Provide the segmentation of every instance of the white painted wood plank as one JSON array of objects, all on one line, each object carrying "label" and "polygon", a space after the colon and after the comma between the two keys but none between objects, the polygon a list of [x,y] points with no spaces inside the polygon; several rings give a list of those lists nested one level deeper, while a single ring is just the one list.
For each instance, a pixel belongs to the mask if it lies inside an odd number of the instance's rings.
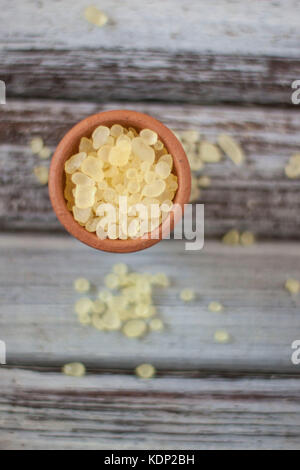
[{"label": "white painted wood plank", "polygon": [[164,375],[149,381],[143,381],[128,375],[88,375],[81,379],[68,378],[56,373],[33,372],[0,368],[1,391],[0,402],[0,449],[104,449],[108,450],[155,449],[295,449],[299,448],[299,378],[223,378],[211,377],[187,378]]},{"label": "white painted wood plank", "polygon": [[[274,108],[221,106],[215,107],[183,105],[136,104],[126,106],[152,115],[174,129],[196,129],[208,140],[215,141],[219,133],[227,132],[240,143],[246,154],[245,164],[238,169],[227,157],[219,164],[206,165],[203,173],[212,177],[212,186],[203,191],[199,200],[205,204],[206,236],[221,237],[227,230],[235,226],[241,229],[252,229],[259,237],[270,238],[299,238],[300,228],[300,219],[299,180],[289,180],[284,173],[284,168],[290,156],[300,150],[300,113],[296,110],[279,110]],[[45,141],[53,150],[66,131],[70,129],[76,122],[91,114],[110,109],[125,107],[122,103],[97,104],[37,101],[9,101],[0,115],[0,225],[2,229],[23,229],[56,230],[61,228],[51,208],[47,188],[39,185],[32,174],[34,166],[40,164],[40,160],[31,154],[28,144],[32,137],[41,135]]]},{"label": "white painted wood plank", "polygon": [[298,57],[300,38],[298,23],[300,8],[298,0],[280,0],[276,2],[264,2],[257,0],[250,2],[243,2],[223,0],[212,0],[208,2],[201,0],[171,0],[142,2],[138,0],[123,1],[113,0],[102,0],[96,3],[110,18],[110,23],[103,28],[93,27],[83,19],[82,12],[88,4],[85,0],[54,2],[31,0],[5,2],[0,0],[2,23],[0,35],[3,46],[8,49],[35,49],[50,48],[74,50],[82,48],[101,48],[112,49],[121,48],[145,50],[150,49],[164,49],[171,52],[183,50],[199,53],[210,52],[210,53],[268,55],[292,57]]},{"label": "white painted wood plank", "polygon": [[144,2],[133,0],[122,2],[115,0],[102,0],[100,6],[110,17],[110,22],[103,28],[93,27],[82,18],[82,11],[87,5],[85,0],[76,1],[48,2],[32,0],[4,2],[0,0],[2,23],[0,34],[0,78],[6,82],[8,94],[12,96],[60,99],[83,99],[95,101],[121,100],[125,101],[160,100],[165,102],[216,103],[233,103],[291,104],[291,84],[299,75],[299,51],[300,35],[298,25],[300,9],[298,0],[282,0],[275,2],[213,0],[209,2],[194,0],[171,0]]},{"label": "white painted wood plank", "polygon": [[[295,243],[262,243],[246,249],[242,247],[230,248],[216,242],[207,242],[202,252],[184,252],[184,241],[165,241],[144,252],[128,255],[113,255],[95,251],[68,237],[18,236],[6,235],[0,238],[1,267],[0,278],[0,337],[7,343],[8,364],[59,365],[67,361],[80,360],[96,368],[133,368],[140,362],[151,362],[162,369],[179,370],[210,370],[291,371],[298,374],[298,368],[291,363],[291,343],[298,338],[300,323],[300,297],[293,298],[282,288],[287,277],[300,278],[299,246]],[[165,271],[172,278],[172,286],[165,291],[158,290],[155,294],[155,302],[166,324],[164,333],[151,333],[142,340],[129,340],[118,332],[105,333],[79,325],[73,311],[73,305],[78,296],[73,292],[72,282],[79,276],[87,276],[98,288],[102,286],[104,277],[114,262],[128,262],[133,270],[154,272]],[[180,288],[192,286],[197,292],[197,301],[187,305],[178,299]],[[232,343],[227,345],[213,344],[215,330],[224,329],[232,335]],[[218,300],[224,304],[224,314],[214,314],[208,311],[207,306],[211,300]]]}]

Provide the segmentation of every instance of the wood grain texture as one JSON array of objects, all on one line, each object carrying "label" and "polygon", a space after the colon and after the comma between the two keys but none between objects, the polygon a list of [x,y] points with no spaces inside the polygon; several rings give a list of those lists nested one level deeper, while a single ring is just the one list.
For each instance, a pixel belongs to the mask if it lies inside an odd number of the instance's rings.
[{"label": "wood grain texture", "polygon": [[[284,176],[284,167],[292,154],[300,151],[300,113],[296,110],[283,110],[255,107],[250,108],[221,106],[213,107],[182,105],[136,104],[125,107],[149,114],[161,120],[173,129],[198,129],[205,138],[214,141],[219,133],[227,132],[240,142],[246,154],[246,163],[240,168],[236,167],[226,158],[222,163],[206,165],[203,173],[212,177],[212,186],[202,192],[200,202],[205,203],[205,224],[206,236],[220,237],[227,230],[235,226],[241,229],[252,229],[259,237],[270,238],[299,238],[300,228],[300,219],[299,180],[291,181]],[[28,143],[33,136],[41,135],[47,144],[54,148],[67,130],[78,121],[93,113],[123,107],[122,103],[100,104],[36,101],[9,101],[0,114],[0,226],[2,230],[18,229],[47,231],[61,229],[51,208],[46,187],[40,187],[32,174],[34,166],[40,164],[40,160],[31,154]]]},{"label": "wood grain texture", "polygon": [[[68,237],[22,236],[7,235],[0,238],[1,265],[0,282],[0,325],[1,339],[7,343],[8,365],[61,366],[65,361],[81,360],[91,367],[106,368],[133,369],[139,362],[150,362],[162,370],[266,371],[298,373],[297,367],[291,363],[291,343],[298,338],[300,323],[299,309],[300,297],[293,298],[284,290],[283,285],[288,276],[300,279],[299,244],[275,243],[259,244],[250,248],[231,248],[215,242],[207,242],[202,252],[184,252],[184,241],[164,241],[144,252],[134,254],[114,255],[97,252]],[[171,277],[172,285],[167,290],[155,290],[154,301],[166,325],[164,333],[151,333],[141,340],[130,340],[118,332],[104,333],[79,324],[73,310],[74,302],[79,298],[73,289],[73,280],[82,275],[91,280],[97,292],[104,284],[104,275],[109,272],[113,264],[121,261],[127,263],[132,269],[142,272],[165,272]],[[197,291],[197,300],[189,304],[182,303],[179,299],[179,291],[188,285]],[[223,345],[213,343],[214,331],[224,328],[232,337],[232,343]],[[224,314],[215,314],[208,311],[208,303],[218,299],[224,306]]]},{"label": "wood grain texture", "polygon": [[0,448],[5,450],[12,449],[104,449],[108,450],[157,449],[162,450],[175,449],[299,449],[300,411],[299,378],[240,378],[232,379],[219,377],[185,378],[167,374],[150,381],[142,381],[129,375],[88,375],[81,379],[72,379],[59,374],[1,369],[0,424]]},{"label": "wood grain texture", "polygon": [[203,1],[153,0],[146,5],[138,0],[120,2],[116,0],[101,0],[101,7],[108,15],[111,21],[103,28],[94,28],[83,19],[82,12],[86,5],[86,1],[46,2],[34,0],[26,0],[21,3],[14,0],[2,8],[2,27],[0,33],[0,78],[6,82],[9,96],[72,99],[83,99],[102,102],[109,100],[137,101],[142,100],[180,101],[194,103],[233,103],[291,104],[291,84],[300,74],[299,49],[300,37],[297,19],[300,12],[299,2],[295,0],[283,0],[275,2],[265,2],[255,0],[250,3],[224,0]]}]

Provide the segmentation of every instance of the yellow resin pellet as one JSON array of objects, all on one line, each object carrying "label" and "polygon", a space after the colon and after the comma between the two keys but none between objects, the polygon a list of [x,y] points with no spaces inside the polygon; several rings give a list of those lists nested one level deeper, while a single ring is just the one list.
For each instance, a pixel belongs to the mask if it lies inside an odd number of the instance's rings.
[{"label": "yellow resin pellet", "polygon": [[83,312],[78,314],[78,319],[79,323],[85,326],[91,324],[91,317],[89,313]]},{"label": "yellow resin pellet", "polygon": [[81,152],[74,155],[69,159],[66,161],[65,166],[65,171],[67,174],[71,174],[78,170],[81,166],[87,155],[85,152]]},{"label": "yellow resin pellet", "polygon": [[107,304],[108,303],[112,300],[113,296],[111,292],[107,290],[104,290],[98,293],[100,294],[98,295],[100,300]]},{"label": "yellow resin pellet", "polygon": [[42,150],[44,146],[43,139],[40,137],[35,137],[37,138],[33,138],[30,143],[30,146],[32,153],[37,154]]},{"label": "yellow resin pellet", "polygon": [[51,156],[51,152],[50,148],[49,148],[45,146],[45,147],[42,148],[38,153],[39,157],[42,159],[47,159]]},{"label": "yellow resin pellet", "polygon": [[230,342],[230,336],[227,332],[222,330],[219,330],[215,332],[214,337],[215,342],[218,343],[225,344]]},{"label": "yellow resin pellet", "polygon": [[125,142],[124,142],[118,146],[114,147],[110,150],[109,157],[109,163],[114,166],[118,166],[120,167],[125,166],[128,162],[131,150],[131,146],[129,145]]},{"label": "yellow resin pellet", "polygon": [[161,287],[167,287],[170,285],[170,281],[166,274],[164,273],[158,273],[152,277],[151,281],[152,283]]},{"label": "yellow resin pellet", "polygon": [[286,281],[285,286],[286,290],[287,290],[292,294],[298,294],[300,290],[300,283],[298,280],[291,278]]},{"label": "yellow resin pellet", "polygon": [[153,148],[148,145],[146,145],[140,137],[139,137],[132,139],[132,149],[133,153],[143,161],[145,161],[151,164],[153,164],[153,163],[155,159],[155,153]]},{"label": "yellow resin pellet", "polygon": [[105,324],[103,321],[102,316],[97,313],[94,313],[92,316],[91,320],[92,326],[98,330],[102,331],[105,330]]},{"label": "yellow resin pellet", "polygon": [[153,182],[153,183],[145,185],[143,189],[143,195],[147,197],[156,197],[162,194],[166,188],[166,184],[165,181],[161,180],[157,180]]},{"label": "yellow resin pellet", "polygon": [[74,184],[83,185],[83,186],[88,185],[92,186],[94,183],[93,179],[85,174],[80,172],[76,172],[72,174],[71,179]]},{"label": "yellow resin pellet", "polygon": [[206,188],[210,186],[211,186],[211,178],[207,176],[202,176],[198,178],[197,183],[200,188]]},{"label": "yellow resin pellet", "polygon": [[118,137],[122,135],[124,131],[124,128],[119,124],[115,124],[111,127],[110,134],[114,137]]},{"label": "yellow resin pellet", "polygon": [[74,308],[76,313],[79,314],[83,314],[91,312],[93,307],[93,303],[91,299],[87,297],[83,297],[77,301]]},{"label": "yellow resin pellet", "polygon": [[85,293],[89,291],[90,289],[90,282],[85,278],[79,278],[74,281],[74,288],[77,292],[81,293]]},{"label": "yellow resin pellet", "polygon": [[109,157],[110,152],[112,148],[112,145],[110,145],[106,144],[99,148],[99,149],[97,152],[97,157],[104,163],[108,163]]},{"label": "yellow resin pellet", "polygon": [[100,159],[90,156],[88,156],[84,161],[82,164],[81,168],[84,174],[85,174],[97,182],[101,182],[104,178],[104,174],[102,169],[103,165],[103,164]]},{"label": "yellow resin pellet", "polygon": [[158,136],[157,133],[149,129],[142,129],[144,130],[140,131],[140,136],[143,141],[146,145],[148,145],[152,146],[156,144]]},{"label": "yellow resin pellet", "polygon": [[46,167],[40,166],[34,168],[34,174],[37,180],[40,184],[45,185],[48,183],[49,173],[49,169]]},{"label": "yellow resin pellet", "polygon": [[173,159],[171,155],[170,154],[166,154],[166,155],[161,156],[159,160],[158,159],[158,163],[164,162],[168,164],[168,165],[172,170],[173,163]]},{"label": "yellow resin pellet", "polygon": [[82,137],[80,141],[79,148],[79,152],[85,152],[87,155],[95,150],[92,144],[92,140],[85,137]]},{"label": "yellow resin pellet", "polygon": [[136,180],[136,179],[138,175],[137,169],[133,168],[129,168],[126,172],[126,177],[129,179]]},{"label": "yellow resin pellet", "polygon": [[73,211],[74,219],[78,222],[83,224],[87,223],[90,217],[91,217],[92,211],[90,207],[85,209],[81,209],[75,206],[73,206]]},{"label": "yellow resin pellet", "polygon": [[86,230],[91,233],[96,232],[98,224],[101,219],[98,217],[92,217],[90,218],[89,218],[85,225]]},{"label": "yellow resin pellet", "polygon": [[75,203],[78,208],[83,209],[89,208],[92,207],[95,201],[96,188],[95,187],[85,186],[81,186],[77,185],[75,191]]},{"label": "yellow resin pellet", "polygon": [[189,302],[194,300],[195,298],[195,293],[192,289],[186,288],[187,289],[183,289],[180,293],[180,299],[184,301],[185,302]]},{"label": "yellow resin pellet", "polygon": [[221,134],[218,138],[218,143],[221,148],[226,155],[238,166],[242,164],[244,160],[244,154],[242,149],[236,141],[230,136],[225,134]]},{"label": "yellow resin pellet", "polygon": [[145,379],[150,379],[154,377],[156,373],[156,371],[155,367],[150,364],[142,364],[138,366],[137,366],[135,370],[136,375],[140,378]]},{"label": "yellow resin pellet", "polygon": [[200,145],[199,149],[200,155],[201,160],[206,163],[215,163],[219,162],[222,158],[221,152],[220,151],[217,146],[211,143],[207,142],[201,142]]},{"label": "yellow resin pellet", "polygon": [[97,225],[96,230],[97,237],[101,240],[103,240],[107,238],[108,236],[107,232],[104,229],[101,224],[101,220]]},{"label": "yellow resin pellet", "polygon": [[231,230],[227,233],[224,235],[222,240],[224,244],[234,246],[238,245],[240,242],[240,235],[238,231],[234,229],[232,230]]},{"label": "yellow resin pellet", "polygon": [[86,374],[86,370],[85,366],[81,363],[70,363],[63,366],[62,371],[65,375],[75,377],[82,377]]},{"label": "yellow resin pellet", "polygon": [[163,321],[159,318],[154,318],[150,320],[149,325],[149,329],[152,331],[162,331],[164,327]]},{"label": "yellow resin pellet", "polygon": [[171,169],[167,162],[163,161],[158,162],[155,167],[155,172],[160,178],[165,179],[170,175],[171,171]]},{"label": "yellow resin pellet", "polygon": [[200,135],[198,131],[196,130],[189,130],[181,132],[180,136],[182,140],[188,142],[192,144],[197,142],[199,139]]},{"label": "yellow resin pellet", "polygon": [[221,312],[223,309],[223,307],[221,303],[216,301],[212,301],[214,302],[210,302],[209,306],[208,304],[208,309],[212,312]]},{"label": "yellow resin pellet", "polygon": [[101,11],[97,8],[95,6],[91,5],[91,6],[86,7],[84,11],[84,16],[87,21],[92,24],[96,26],[101,27],[105,25],[108,21],[108,17]]},{"label": "yellow resin pellet", "polygon": [[104,313],[104,312],[106,308],[105,304],[99,299],[98,299],[93,302],[93,304],[92,309],[93,313],[98,314]]},{"label": "yellow resin pellet", "polygon": [[119,280],[117,275],[113,273],[109,273],[105,278],[105,284],[108,288],[112,289],[116,289],[119,285]]},{"label": "yellow resin pellet", "polygon": [[107,141],[110,134],[110,130],[108,127],[104,126],[100,125],[102,126],[98,126],[94,131],[92,135],[92,140],[94,149],[98,150],[101,146],[106,144]]},{"label": "yellow resin pellet", "polygon": [[107,311],[102,317],[103,324],[105,329],[110,330],[117,330],[121,328],[122,323],[116,311]]},{"label": "yellow resin pellet", "polygon": [[131,182],[130,180],[127,186],[127,190],[128,188],[129,193],[134,194],[139,193],[140,189],[140,185],[137,181],[133,180]]},{"label": "yellow resin pellet", "polygon": [[244,246],[250,246],[254,244],[255,242],[255,237],[253,233],[246,231],[242,233],[240,237],[240,244]]},{"label": "yellow resin pellet", "polygon": [[113,272],[118,275],[126,275],[128,272],[128,266],[126,264],[122,263],[118,263],[113,266]]},{"label": "yellow resin pellet", "polygon": [[146,323],[142,320],[130,320],[124,325],[123,330],[124,335],[130,338],[137,338],[142,336],[146,333],[147,327]]}]

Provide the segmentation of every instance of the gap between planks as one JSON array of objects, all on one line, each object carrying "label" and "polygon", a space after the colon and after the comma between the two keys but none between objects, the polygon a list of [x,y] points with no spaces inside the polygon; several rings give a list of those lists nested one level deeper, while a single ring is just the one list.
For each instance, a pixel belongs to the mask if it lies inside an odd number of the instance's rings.
[{"label": "gap between planks", "polygon": [[218,103],[239,103],[280,104],[291,105],[291,83],[299,77],[299,2],[295,0],[282,0],[275,2],[229,2],[225,0],[213,0],[209,2],[170,0],[154,0],[149,4],[135,0],[120,2],[116,0],[102,0],[101,7],[109,15],[109,23],[103,28],[94,28],[81,17],[86,4],[85,0],[57,2],[37,3],[30,0],[24,0],[18,6],[5,4],[2,10],[2,27],[0,33],[0,78],[6,82],[9,96],[72,99],[84,99],[94,101],[96,97],[103,102],[110,100],[136,101],[143,100],[160,100],[165,102]]}]

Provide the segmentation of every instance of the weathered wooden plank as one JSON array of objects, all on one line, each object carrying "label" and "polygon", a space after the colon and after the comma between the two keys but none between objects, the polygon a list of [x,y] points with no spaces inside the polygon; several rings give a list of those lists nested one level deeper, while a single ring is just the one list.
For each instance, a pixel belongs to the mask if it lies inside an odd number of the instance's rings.
[{"label": "weathered wooden plank", "polygon": [[[300,324],[299,307],[300,298],[293,298],[284,290],[283,285],[288,275],[300,279],[299,244],[277,243],[265,243],[249,248],[231,248],[215,242],[207,242],[203,251],[193,253],[184,250],[184,241],[165,241],[150,249],[135,255],[113,256],[107,253],[99,253],[68,237],[20,236],[7,235],[0,238],[1,267],[0,278],[0,339],[6,342],[9,365],[21,364],[38,365],[61,365],[64,361],[81,360],[91,367],[132,369],[140,362],[152,362],[161,369],[174,370],[280,371],[298,373],[298,369],[291,361],[291,343],[298,338]],[[112,264],[119,261],[127,262],[132,269],[142,272],[154,272],[165,271],[172,278],[172,286],[166,290],[155,292],[155,302],[166,324],[164,333],[151,333],[140,341],[130,340],[117,332],[103,333],[91,328],[79,325],[73,311],[73,305],[78,296],[74,293],[72,284],[75,278],[82,275],[90,279],[97,288],[103,287],[104,276],[111,268]],[[179,301],[179,290],[189,285],[197,290],[197,300],[187,305]],[[214,332],[219,329],[224,329],[232,335],[232,344],[213,344]],[[224,314],[214,314],[208,311],[208,303],[213,300],[218,300],[224,304]]]},{"label": "weathered wooden plank", "polygon": [[[284,167],[290,155],[300,149],[300,113],[296,110],[279,110],[274,108],[210,107],[183,105],[173,105],[143,104],[138,103],[129,107],[151,114],[175,129],[197,128],[206,138],[214,140],[220,132],[228,132],[240,142],[247,156],[245,164],[239,169],[225,158],[221,164],[205,166],[204,174],[211,175],[213,183],[211,187],[202,192],[201,201],[205,203],[206,236],[220,236],[227,230],[233,226],[252,230],[261,237],[274,238],[299,238],[300,222],[299,180],[293,181],[287,179],[284,174]],[[24,229],[55,230],[60,228],[51,208],[46,188],[38,186],[32,173],[33,167],[39,163],[39,159],[31,155],[28,143],[34,135],[42,135],[46,141],[53,149],[63,135],[74,123],[90,114],[104,110],[122,107],[120,103],[101,105],[97,104],[36,101],[9,101],[6,106],[1,107],[0,122],[0,225],[1,229]]]},{"label": "weathered wooden plank", "polygon": [[245,378],[233,379],[218,377],[186,378],[167,375],[146,382],[131,376],[121,375],[89,375],[81,379],[72,379],[59,374],[1,369],[0,424],[0,449],[120,449],[124,450],[141,449],[285,449],[299,449],[300,411],[299,378]]},{"label": "weathered wooden plank", "polygon": [[109,100],[137,101],[142,100],[180,101],[194,103],[239,103],[290,104],[291,82],[298,78],[300,70],[299,53],[300,34],[297,21],[300,11],[298,0],[282,0],[274,3],[255,0],[250,3],[215,0],[209,2],[170,0],[161,1],[155,0],[146,5],[138,0],[123,2],[108,0],[101,1],[101,7],[110,16],[110,23],[103,28],[92,28],[81,16],[86,4],[85,0],[74,3],[70,0],[44,3],[31,0],[26,0],[16,6],[14,1],[2,7],[2,27],[0,33],[0,78],[6,81],[9,96],[96,100],[102,102]]}]

